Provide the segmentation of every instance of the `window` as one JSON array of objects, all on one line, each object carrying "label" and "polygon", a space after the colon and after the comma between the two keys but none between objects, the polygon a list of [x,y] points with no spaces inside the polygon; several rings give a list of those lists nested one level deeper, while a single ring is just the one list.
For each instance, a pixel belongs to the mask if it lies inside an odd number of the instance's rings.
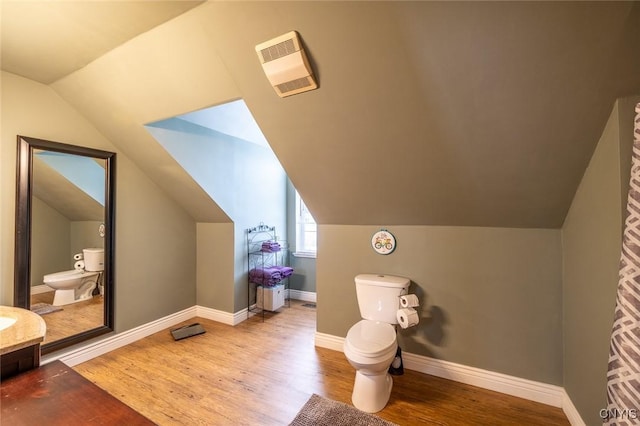
[{"label": "window", "polygon": [[295,255],[301,257],[315,257],[316,253],[317,237],[317,226],[314,219],[296,190],[296,251]]}]

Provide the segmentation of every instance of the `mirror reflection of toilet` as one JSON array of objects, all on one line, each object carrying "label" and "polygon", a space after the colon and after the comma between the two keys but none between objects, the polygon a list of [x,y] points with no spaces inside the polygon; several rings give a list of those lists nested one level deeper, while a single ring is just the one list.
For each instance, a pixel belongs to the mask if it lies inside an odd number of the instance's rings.
[{"label": "mirror reflection of toilet", "polygon": [[354,406],[362,411],[373,413],[382,410],[389,400],[393,382],[388,370],[396,355],[397,347],[395,324],[398,324],[397,314],[400,307],[399,300],[400,296],[407,293],[410,283],[409,278],[387,275],[361,274],[355,277],[356,291],[360,313],[363,319],[350,328],[344,342],[344,354],[351,365],[356,369],[356,373],[352,399]]},{"label": "mirror reflection of toilet", "polygon": [[104,248],[87,248],[83,250],[83,260],[76,262],[76,269],[44,275],[43,283],[55,290],[53,305],[60,306],[91,299],[93,292],[98,284],[100,278],[104,269]]}]

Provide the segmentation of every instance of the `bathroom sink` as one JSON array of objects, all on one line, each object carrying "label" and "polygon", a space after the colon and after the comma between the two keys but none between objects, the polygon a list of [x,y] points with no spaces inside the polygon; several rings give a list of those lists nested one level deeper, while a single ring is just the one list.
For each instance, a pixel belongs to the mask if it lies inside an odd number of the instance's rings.
[{"label": "bathroom sink", "polygon": [[0,358],[4,358],[3,355],[13,352],[32,345],[39,345],[44,340],[44,336],[46,332],[46,324],[41,316],[27,309],[9,306],[0,306]]},{"label": "bathroom sink", "polygon": [[11,326],[16,322],[16,318],[15,318],[0,316],[0,330],[3,330]]},{"label": "bathroom sink", "polygon": [[0,306],[0,381],[24,371],[38,367],[40,360],[40,346],[44,339],[46,331],[46,324],[41,316],[27,309],[10,306]]}]

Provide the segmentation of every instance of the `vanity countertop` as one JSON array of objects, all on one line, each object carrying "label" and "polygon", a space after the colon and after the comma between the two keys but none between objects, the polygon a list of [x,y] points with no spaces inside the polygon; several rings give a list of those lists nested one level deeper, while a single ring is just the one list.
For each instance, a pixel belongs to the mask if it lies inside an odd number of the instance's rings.
[{"label": "vanity countertop", "polygon": [[3,322],[14,323],[4,328],[0,329],[0,355],[2,355],[27,347],[40,343],[44,340],[46,329],[46,324],[41,316],[29,310],[25,309],[7,306],[0,306],[0,318]]}]

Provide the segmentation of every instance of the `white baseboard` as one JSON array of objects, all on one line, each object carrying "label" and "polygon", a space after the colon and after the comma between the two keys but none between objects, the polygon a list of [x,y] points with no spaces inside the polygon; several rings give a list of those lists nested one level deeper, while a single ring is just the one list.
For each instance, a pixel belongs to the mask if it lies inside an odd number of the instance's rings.
[{"label": "white baseboard", "polygon": [[292,289],[289,289],[289,298],[309,302],[316,302],[316,294],[315,292],[311,292]]},{"label": "white baseboard", "polygon": [[316,346],[338,351],[343,352],[344,338],[318,332],[316,332],[314,340]]},{"label": "white baseboard", "polygon": [[[403,350],[403,366],[407,369],[479,387],[514,396],[549,405],[563,409],[572,426],[581,426],[585,425],[566,392],[562,387],[520,378],[476,368],[405,352]],[[315,336],[315,345],[321,347],[342,352],[343,348],[344,338],[317,332]]]},{"label": "white baseboard", "polygon": [[538,382],[504,374],[481,369],[409,353],[403,353],[403,361],[405,368],[475,386],[538,402],[560,408],[563,400],[563,389],[559,386]]},{"label": "white baseboard", "polygon": [[50,355],[43,356],[42,365],[58,359],[71,367],[121,347],[185,321],[198,317],[204,318],[234,326],[246,319],[247,315],[247,308],[234,314],[196,305],[192,307],[118,334],[109,335],[102,339],[88,344],[80,348],[59,351]]},{"label": "white baseboard", "polygon": [[79,348],[58,351],[49,355],[43,356],[42,365],[55,360],[60,360],[71,367],[111,351],[127,345],[155,333],[197,316],[197,307],[195,306],[134,328],[121,333],[110,335],[97,341],[92,342]]},{"label": "white baseboard", "polygon": [[569,421],[572,426],[586,426],[586,424],[581,417],[566,391],[563,388],[563,399],[562,408]]},{"label": "white baseboard", "polygon": [[247,317],[247,310],[246,308],[242,310],[235,313],[231,313],[201,306],[196,306],[196,316],[234,326],[245,320]]}]

